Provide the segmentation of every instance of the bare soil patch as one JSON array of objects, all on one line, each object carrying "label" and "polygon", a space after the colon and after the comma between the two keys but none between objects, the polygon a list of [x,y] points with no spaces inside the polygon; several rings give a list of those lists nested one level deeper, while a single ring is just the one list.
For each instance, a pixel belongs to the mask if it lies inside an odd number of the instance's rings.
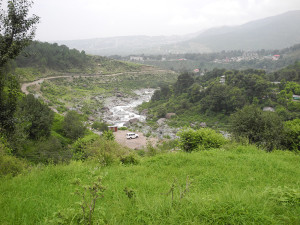
[{"label": "bare soil patch", "polygon": [[145,147],[149,141],[152,145],[156,145],[158,141],[156,138],[150,137],[146,137],[142,134],[144,133],[136,132],[139,136],[139,138],[133,139],[128,139],[127,140],[126,135],[129,131],[126,131],[120,130],[116,132],[114,132],[115,140],[120,144],[128,147],[132,149],[141,149]]}]

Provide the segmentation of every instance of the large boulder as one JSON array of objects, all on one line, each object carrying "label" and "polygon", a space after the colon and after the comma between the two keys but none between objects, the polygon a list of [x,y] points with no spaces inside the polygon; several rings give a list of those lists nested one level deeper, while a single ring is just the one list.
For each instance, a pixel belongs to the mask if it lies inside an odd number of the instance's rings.
[{"label": "large boulder", "polygon": [[139,122],[139,119],[135,118],[131,119],[129,121],[130,124],[135,124]]}]

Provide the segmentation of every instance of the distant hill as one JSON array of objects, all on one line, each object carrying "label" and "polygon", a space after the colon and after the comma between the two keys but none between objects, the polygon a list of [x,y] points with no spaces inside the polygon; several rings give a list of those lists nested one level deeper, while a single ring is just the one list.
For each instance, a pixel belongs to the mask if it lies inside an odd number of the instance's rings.
[{"label": "distant hill", "polygon": [[300,43],[300,31],[299,27],[300,21],[300,10],[298,10],[254,21],[238,26],[213,28],[202,32],[180,36],[129,36],[80,40],[58,41],[59,44],[64,44],[72,48],[86,51],[87,53],[101,55],[119,55],[142,54],[194,53],[215,52],[226,50],[248,50],[271,49],[282,49]]},{"label": "distant hill", "polygon": [[109,55],[126,55],[133,54],[154,53],[159,54],[161,46],[166,45],[173,44],[179,42],[188,40],[196,35],[187,35],[185,36],[122,36],[118,37],[98,38],[92,39],[78,40],[58,41],[57,43],[66,45],[70,47],[85,51],[91,54],[108,56]]},{"label": "distant hill", "polygon": [[167,46],[171,49],[177,49],[181,51],[194,52],[199,52],[199,49],[205,47],[211,51],[234,50],[248,50],[271,49],[280,49],[288,47],[295,44],[300,43],[300,30],[299,26],[300,22],[300,10],[295,11],[291,11],[283,14],[254,21],[239,26],[231,27],[214,28],[202,33],[196,37],[187,41],[171,46]]}]

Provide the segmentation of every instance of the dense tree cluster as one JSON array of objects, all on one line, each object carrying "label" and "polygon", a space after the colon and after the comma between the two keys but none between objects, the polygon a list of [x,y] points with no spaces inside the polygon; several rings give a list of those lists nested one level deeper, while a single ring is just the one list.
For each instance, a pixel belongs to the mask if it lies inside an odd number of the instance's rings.
[{"label": "dense tree cluster", "polygon": [[70,49],[64,45],[60,46],[54,42],[54,44],[38,42],[39,41],[34,41],[26,48],[24,50],[16,59],[17,66],[22,67],[36,67],[53,69],[58,70],[64,70],[73,68],[77,68],[81,69],[85,67],[87,63],[89,58],[84,51],[79,51],[75,49]]},{"label": "dense tree cluster", "polygon": [[[300,86],[294,79],[299,76],[297,70],[294,71],[295,76],[286,76],[286,71],[291,69],[287,68],[277,72],[277,76],[286,77],[287,79],[278,84],[269,81],[270,75],[263,70],[247,69],[249,70],[233,70],[215,69],[206,73],[204,76],[200,76],[184,73],[179,76],[177,82],[172,86],[163,86],[155,92],[151,100],[147,105],[154,117],[158,118],[165,117],[166,113],[171,112],[175,113],[180,117],[188,112],[189,116],[199,114],[208,115],[221,115],[229,118],[230,114],[235,114],[231,118],[232,121],[231,126],[235,135],[245,137],[251,143],[256,143],[269,150],[282,147],[290,149],[297,149],[299,145],[294,145],[292,140],[288,140],[286,133],[295,136],[297,133],[295,126],[287,132],[284,128],[284,121],[296,119],[300,117],[300,101],[294,100],[294,96],[300,95]],[[264,112],[262,109],[267,106],[267,110],[276,110],[276,112]],[[298,62],[293,67],[297,68]]]},{"label": "dense tree cluster", "polygon": [[[171,87],[163,87],[154,93],[152,100],[155,101],[167,99],[173,102],[172,96],[176,98],[182,94],[186,94],[187,101],[194,104],[196,103],[200,105],[202,112],[210,111],[213,112],[221,112],[228,115],[247,104],[251,104],[254,99],[264,100],[269,92],[269,88],[271,87],[271,83],[265,79],[265,72],[261,70],[249,70],[241,71],[237,70],[231,71],[227,71],[223,69],[214,69],[214,70],[206,73],[206,75],[198,77],[192,74],[184,73],[179,76],[177,82]],[[221,76],[224,76],[224,82],[220,81]],[[174,89],[174,95],[171,94]]]}]

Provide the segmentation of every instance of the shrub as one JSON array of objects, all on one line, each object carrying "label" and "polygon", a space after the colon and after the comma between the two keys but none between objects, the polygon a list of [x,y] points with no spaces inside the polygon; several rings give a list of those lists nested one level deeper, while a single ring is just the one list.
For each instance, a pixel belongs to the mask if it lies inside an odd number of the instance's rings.
[{"label": "shrub", "polygon": [[285,122],[284,127],[284,132],[283,143],[282,141],[283,147],[284,147],[290,150],[299,151],[300,149],[300,119],[296,119],[294,120]]},{"label": "shrub", "polygon": [[139,163],[139,159],[138,159],[136,154],[132,153],[131,153],[127,155],[121,156],[120,161],[124,164],[126,165],[131,164],[135,165]]},{"label": "shrub", "polygon": [[103,133],[103,137],[107,140],[111,140],[111,141],[115,140],[115,137],[112,131],[110,130],[105,131]]},{"label": "shrub", "polygon": [[68,149],[63,148],[63,146],[59,138],[55,137],[56,136],[51,136],[50,138],[43,140],[40,141],[36,144],[35,149],[37,155],[36,156],[34,160],[37,162],[46,163],[54,163],[56,164],[60,162],[64,162],[69,161],[72,157],[72,152]]},{"label": "shrub", "polygon": [[10,175],[15,176],[20,173],[28,166],[26,162],[23,160],[17,158],[7,153],[8,151],[7,147],[2,143],[0,141],[0,177]]},{"label": "shrub", "polygon": [[93,133],[91,134],[86,136],[82,138],[77,139],[72,146],[73,156],[74,159],[77,160],[84,160],[88,158],[88,157],[92,155],[90,154],[85,150],[88,148],[89,144],[90,145],[99,138],[99,136]]},{"label": "shrub", "polygon": [[92,128],[99,131],[107,131],[108,129],[108,124],[107,124],[103,122],[99,122],[97,121],[93,123]]},{"label": "shrub", "polygon": [[196,150],[200,150],[212,148],[217,148],[221,147],[225,142],[226,144],[226,139],[220,134],[213,130],[209,128],[201,128],[203,129],[196,130],[190,129],[186,129],[181,131],[176,134],[180,137],[179,142],[179,146],[183,151],[187,152],[191,152]]}]

